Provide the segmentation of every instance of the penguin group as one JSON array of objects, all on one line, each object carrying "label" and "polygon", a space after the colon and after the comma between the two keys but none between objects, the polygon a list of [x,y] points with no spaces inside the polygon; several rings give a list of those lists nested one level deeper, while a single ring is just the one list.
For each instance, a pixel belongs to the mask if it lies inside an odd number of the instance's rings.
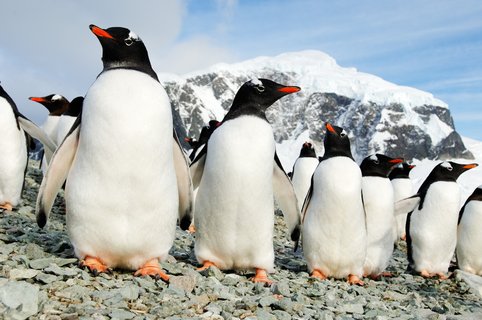
[{"label": "penguin group", "polygon": [[9,213],[19,204],[24,182],[31,136],[43,143],[45,154],[42,164],[43,177],[36,202],[36,218],[38,226],[45,227],[59,189],[65,184],[66,228],[76,256],[82,266],[97,274],[116,268],[131,270],[138,276],[152,276],[169,282],[169,276],[160,266],[173,245],[177,224],[183,231],[194,225],[194,252],[200,271],[214,266],[222,270],[247,270],[254,273],[253,281],[271,285],[269,274],[275,271],[274,230],[276,204],[283,214],[289,238],[297,249],[300,241],[309,272],[316,279],[345,279],[351,284],[364,285],[363,277],[374,279],[390,276],[386,270],[398,239],[406,239],[409,271],[428,277],[446,278],[455,252],[459,268],[482,276],[482,186],[476,189],[459,211],[460,188],[456,181],[461,174],[478,166],[447,161],[439,162],[415,193],[409,174],[413,167],[402,158],[378,154],[369,155],[358,165],[352,154],[349,131],[329,122],[324,123],[323,155],[318,157],[313,143],[308,141],[303,144],[290,174],[286,173],[277,154],[273,131],[265,113],[276,101],[301,90],[298,86],[280,84],[268,79],[256,78],[246,81],[238,90],[224,119],[210,121],[201,131],[199,138],[185,138],[191,149],[189,156],[174,129],[171,103],[150,62],[146,46],[136,33],[124,27],[101,28],[90,24],[90,30],[101,44],[103,69],[85,94],[70,101],[59,94],[28,98],[45,106],[50,111],[44,124],[40,128],[20,113],[12,99],[0,85],[0,149],[0,208]]}]

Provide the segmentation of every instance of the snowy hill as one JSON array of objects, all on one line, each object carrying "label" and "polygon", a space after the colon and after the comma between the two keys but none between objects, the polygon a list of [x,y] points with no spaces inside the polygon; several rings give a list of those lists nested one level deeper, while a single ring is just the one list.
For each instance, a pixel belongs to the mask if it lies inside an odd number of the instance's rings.
[{"label": "snowy hill", "polygon": [[312,140],[318,152],[322,153],[323,130],[325,121],[344,127],[349,133],[352,141],[354,156],[359,160],[371,153],[379,152],[394,156],[402,156],[408,159],[418,159],[473,158],[472,154],[468,151],[459,135],[455,130],[450,111],[445,103],[435,98],[429,93],[408,87],[399,86],[372,75],[360,72],[353,68],[345,68],[338,66],[333,58],[319,51],[304,51],[284,54],[274,57],[262,57],[234,64],[218,64],[206,70],[189,74],[182,77],[163,74],[159,75],[173,103],[176,125],[181,138],[186,135],[197,137],[202,126],[212,119],[221,120],[229,108],[235,94],[242,83],[252,78],[267,78],[283,84],[300,86],[302,91],[284,98],[273,105],[269,110],[268,118],[273,127],[281,161],[289,168],[299,153],[299,149],[305,140]]}]

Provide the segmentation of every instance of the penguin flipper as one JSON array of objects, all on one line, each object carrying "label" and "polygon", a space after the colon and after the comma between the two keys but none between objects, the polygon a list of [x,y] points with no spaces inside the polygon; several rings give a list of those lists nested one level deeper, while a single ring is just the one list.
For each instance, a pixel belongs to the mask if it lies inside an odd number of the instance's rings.
[{"label": "penguin flipper", "polygon": [[179,200],[179,219],[181,230],[187,230],[191,224],[193,207],[193,191],[192,182],[189,169],[189,163],[185,154],[183,151],[176,133],[175,130],[173,134],[174,140],[173,149],[174,163],[176,174],[178,188]]},{"label": "penguin flipper", "polygon": [[415,195],[404,199],[398,200],[400,201],[395,202],[395,208],[394,212],[395,216],[405,214],[407,214],[415,209],[419,204],[421,200],[421,197],[417,194]]},{"label": "penguin flipper", "polygon": [[291,181],[286,174],[276,153],[275,154],[275,161],[273,173],[273,189],[275,198],[279,206],[283,213],[288,229],[290,236],[293,241],[298,241],[300,234],[300,215],[297,200]]},{"label": "penguin flipper", "polygon": [[190,170],[193,184],[193,188],[196,189],[199,185],[203,174],[207,151],[207,145],[205,145],[201,151],[191,164],[190,166]]},{"label": "penguin flipper", "polygon": [[53,141],[48,137],[44,131],[24,116],[20,114],[17,119],[20,126],[28,135],[40,141],[44,145],[45,155],[48,163],[49,163],[57,147]]},{"label": "penguin flipper", "polygon": [[75,129],[73,128],[53,155],[52,160],[42,181],[36,203],[36,215],[37,223],[41,228],[45,226],[49,215],[57,194],[67,177],[76,154],[80,133],[79,119],[74,125]]}]

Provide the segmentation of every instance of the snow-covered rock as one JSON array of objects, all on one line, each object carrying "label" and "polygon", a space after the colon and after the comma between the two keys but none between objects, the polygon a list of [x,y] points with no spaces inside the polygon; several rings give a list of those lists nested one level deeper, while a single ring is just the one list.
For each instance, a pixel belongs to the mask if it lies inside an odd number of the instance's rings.
[{"label": "snow-covered rock", "polygon": [[202,127],[211,119],[221,120],[229,108],[237,90],[246,81],[253,78],[267,78],[283,84],[301,86],[302,92],[284,97],[269,109],[268,116],[273,128],[281,162],[289,169],[294,163],[302,143],[308,139],[312,140],[318,153],[322,155],[322,146],[324,122],[328,121],[344,128],[349,132],[352,142],[354,156],[359,160],[372,153],[379,152],[394,156],[401,156],[407,159],[420,159],[473,158],[472,154],[466,148],[459,134],[455,131],[453,120],[447,105],[429,93],[413,88],[401,86],[388,82],[376,76],[360,72],[353,68],[340,67],[333,58],[319,51],[304,51],[292,53],[287,53],[274,57],[261,57],[234,64],[216,64],[209,69],[180,76],[161,74],[160,78],[172,101],[179,135],[183,138],[184,134],[196,137]]}]

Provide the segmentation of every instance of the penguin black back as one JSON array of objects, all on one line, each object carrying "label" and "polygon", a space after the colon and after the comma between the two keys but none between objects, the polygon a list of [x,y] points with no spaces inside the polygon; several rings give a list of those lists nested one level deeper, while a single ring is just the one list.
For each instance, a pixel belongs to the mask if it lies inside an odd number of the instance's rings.
[{"label": "penguin black back", "polygon": [[103,51],[102,59],[104,68],[103,71],[121,68],[127,69],[131,69],[143,72],[158,80],[158,78],[150,63],[147,50],[142,40],[133,32],[126,28],[120,27],[111,27],[107,29],[100,28],[94,25],[90,25],[89,28],[97,37],[101,44]]},{"label": "penguin black back", "polygon": [[259,117],[266,120],[266,116],[265,113],[266,109],[279,99],[284,96],[291,93],[298,92],[301,88],[294,86],[284,86],[268,79],[254,79],[244,83],[235,95],[232,105],[230,109],[224,118],[223,122],[245,115],[251,115]]},{"label": "penguin black back", "polygon": [[67,111],[63,114],[69,116],[76,117],[80,115],[82,109],[83,103],[84,98],[80,96],[75,98],[70,102]]},{"label": "penguin black back", "polygon": [[331,125],[330,123],[325,123],[326,130],[326,134],[324,140],[324,146],[325,152],[321,160],[325,160],[332,157],[343,156],[347,157],[353,160],[353,158],[350,147],[350,141],[347,132],[343,128]]},{"label": "penguin black back", "polygon": [[478,186],[473,192],[467,199],[459,212],[458,224],[459,223],[460,223],[462,217],[465,210],[466,205],[471,201],[482,201],[482,186]]},{"label": "penguin black back", "polygon": [[403,162],[403,159],[399,158],[393,158],[380,154],[375,154],[365,158],[362,162],[360,166],[362,172],[362,176],[375,176],[387,178],[392,168],[397,164]]}]

